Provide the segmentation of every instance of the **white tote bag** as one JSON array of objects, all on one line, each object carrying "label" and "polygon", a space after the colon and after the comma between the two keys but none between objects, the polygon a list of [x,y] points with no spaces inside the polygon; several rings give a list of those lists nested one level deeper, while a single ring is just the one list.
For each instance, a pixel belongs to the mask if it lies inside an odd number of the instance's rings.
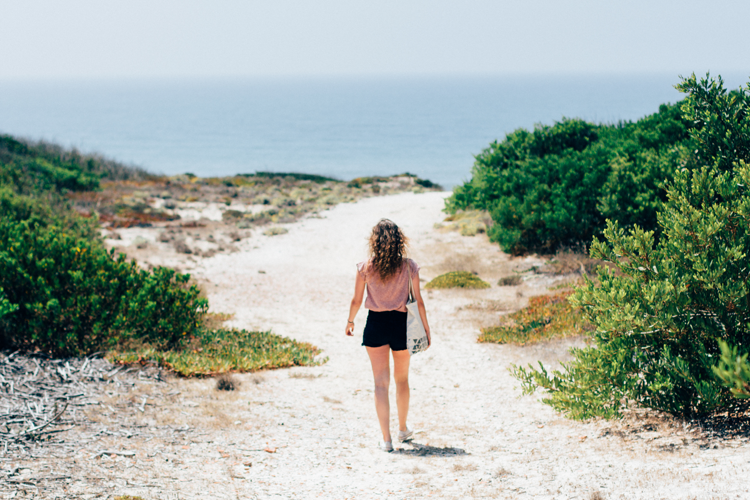
[{"label": "white tote bag", "polygon": [[407,349],[411,355],[421,352],[427,349],[429,345],[426,333],[420,316],[417,302],[414,296],[413,285],[410,271],[409,274],[409,294],[406,305],[407,309]]}]

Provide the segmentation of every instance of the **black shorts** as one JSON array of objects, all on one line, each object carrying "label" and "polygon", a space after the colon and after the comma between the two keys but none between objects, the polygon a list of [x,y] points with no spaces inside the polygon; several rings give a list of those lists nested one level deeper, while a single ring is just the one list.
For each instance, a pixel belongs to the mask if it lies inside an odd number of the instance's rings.
[{"label": "black shorts", "polygon": [[369,311],[366,324],[364,331],[362,345],[370,347],[380,347],[388,344],[393,351],[407,350],[406,340],[407,336],[406,331],[407,313],[399,311]]}]

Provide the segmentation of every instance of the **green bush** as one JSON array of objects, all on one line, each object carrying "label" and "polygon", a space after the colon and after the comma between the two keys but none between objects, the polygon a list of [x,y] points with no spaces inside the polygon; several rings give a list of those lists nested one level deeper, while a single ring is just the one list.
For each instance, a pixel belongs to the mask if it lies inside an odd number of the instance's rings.
[{"label": "green bush", "polygon": [[490,287],[489,283],[482,280],[470,272],[460,271],[455,271],[446,273],[435,278],[426,284],[424,288],[429,289],[460,288],[464,288],[481,289]]},{"label": "green bush", "polygon": [[[544,370],[513,368],[528,393],[540,386],[549,392],[545,402],[574,418],[619,416],[624,405],[630,403],[686,417],[697,414],[705,414],[731,405],[732,390],[743,387],[747,354],[750,349],[750,287],[750,225],[750,88],[728,94],[721,79],[698,79],[693,75],[676,87],[689,95],[683,104],[683,113],[695,125],[690,134],[697,145],[694,156],[681,167],[667,187],[668,199],[657,218],[663,236],[656,243],[654,233],[637,227],[626,232],[618,222],[609,222],[604,233],[606,241],[594,241],[591,256],[612,263],[619,273],[600,267],[597,286],[591,281],[576,291],[573,302],[582,308],[595,327],[595,346],[574,350],[575,359],[550,375]],[[720,341],[734,346],[732,352],[720,352]]]},{"label": "green bush", "polygon": [[686,153],[688,122],[680,114],[679,105],[662,105],[658,112],[634,123],[622,122],[615,125],[596,125],[577,119],[565,119],[551,126],[537,125],[532,132],[519,128],[500,142],[494,142],[476,157],[471,180],[456,188],[446,202],[446,210],[451,213],[461,210],[473,209],[489,211],[495,224],[488,233],[492,241],[498,242],[503,250],[515,254],[531,251],[553,252],[559,248],[576,246],[600,234],[608,218],[617,220],[626,228],[637,224],[646,229],[656,229],[656,211],[665,198],[664,183]]},{"label": "green bush", "polygon": [[166,348],[174,345],[183,336],[195,332],[207,307],[207,302],[199,297],[198,288],[188,285],[189,276],[164,268],[158,268],[151,272],[139,269],[135,263],[104,249],[99,240],[91,240],[55,227],[3,219],[0,223],[0,283],[10,303],[18,306],[17,310],[0,318],[0,349],[20,348],[47,352],[58,355],[80,355],[136,339]]}]

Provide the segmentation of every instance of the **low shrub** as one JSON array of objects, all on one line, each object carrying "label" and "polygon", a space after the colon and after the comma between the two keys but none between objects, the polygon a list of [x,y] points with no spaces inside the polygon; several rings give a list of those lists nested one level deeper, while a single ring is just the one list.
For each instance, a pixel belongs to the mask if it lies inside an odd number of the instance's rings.
[{"label": "low shrub", "polygon": [[483,328],[478,338],[478,342],[495,343],[512,343],[521,345],[543,341],[558,337],[566,337],[587,334],[594,330],[593,325],[586,320],[580,308],[574,306],[567,300],[573,291],[567,291],[555,294],[531,297],[528,306],[515,313],[503,317],[503,324],[495,327]]},{"label": "low shrub", "polygon": [[434,183],[431,181],[427,179],[415,178],[414,182],[418,185],[428,189],[442,189],[442,187],[438,184]]},{"label": "low shrub", "polygon": [[250,372],[259,370],[297,366],[309,366],[323,364],[327,359],[315,359],[320,353],[319,348],[304,342],[300,342],[268,332],[225,329],[207,331],[200,331],[183,339],[173,350],[162,350],[147,346],[134,349],[113,351],[107,356],[111,361],[119,363],[139,363],[154,362],[183,376],[204,376],[232,372]]},{"label": "low shrub", "polygon": [[464,271],[455,271],[446,273],[435,278],[429,282],[423,287],[427,289],[464,288],[477,289],[489,288],[490,284],[482,280],[472,273]]},{"label": "low shrub", "polygon": [[151,272],[139,269],[134,261],[126,261],[124,256],[115,257],[114,251],[107,252],[98,240],[90,240],[56,227],[2,219],[0,223],[0,284],[9,302],[17,306],[16,310],[0,318],[0,348],[38,350],[56,355],[83,355],[136,338],[167,348],[176,344],[179,339],[194,332],[199,326],[207,307],[205,299],[200,298],[198,289],[188,284],[189,276],[164,268],[157,268]]}]

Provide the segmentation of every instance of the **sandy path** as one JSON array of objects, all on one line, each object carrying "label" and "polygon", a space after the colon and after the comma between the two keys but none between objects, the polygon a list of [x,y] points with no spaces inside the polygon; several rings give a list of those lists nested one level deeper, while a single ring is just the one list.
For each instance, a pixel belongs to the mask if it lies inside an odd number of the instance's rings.
[{"label": "sandy path", "polygon": [[[529,295],[543,292],[550,283],[541,276],[518,287],[497,287],[497,278],[539,262],[535,258],[511,259],[483,236],[470,238],[432,228],[442,218],[443,192],[380,197],[342,205],[289,226],[288,234],[271,237],[256,235],[242,241],[240,251],[199,261],[192,272],[205,283],[213,310],[234,313],[233,326],[266,329],[320,346],[329,360],[325,365],[235,376],[242,382],[237,392],[218,392],[214,380],[172,380],[167,384],[137,388],[129,399],[146,410],[140,413],[126,400],[103,400],[104,408],[127,413],[139,431],[123,438],[111,425],[98,444],[86,447],[65,462],[28,461],[29,478],[38,470],[68,469],[70,498],[105,498],[116,493],[169,499],[326,498],[492,498],[669,499],[749,498],[750,446],[742,438],[726,441],[649,421],[627,423],[578,423],[564,419],[533,397],[519,397],[518,384],[508,373],[509,364],[563,359],[570,341],[523,348],[475,343],[479,325],[493,323],[502,311],[520,307]],[[381,216],[394,219],[412,240],[412,256],[422,265],[422,279],[453,269],[475,270],[494,286],[478,291],[442,290],[424,294],[435,343],[430,350],[413,358],[410,384],[412,389],[411,425],[419,431],[412,445],[402,445],[391,455],[376,449],[379,432],[373,404],[371,371],[364,348],[360,346],[365,310],[358,315],[354,339],[343,334],[354,281],[355,263],[365,258],[368,232]],[[97,449],[123,449],[137,451],[134,457],[106,456],[94,459]]]},{"label": "sandy path", "polygon": [[[518,289],[494,286],[490,290],[467,292],[451,290],[426,293],[427,308],[436,343],[428,352],[413,358],[411,424],[420,431],[413,447],[406,445],[396,454],[385,454],[375,448],[379,433],[373,407],[369,362],[360,342],[366,311],[358,314],[354,339],[342,335],[354,279],[354,263],[365,258],[368,231],[381,216],[395,220],[412,240],[412,255],[421,265],[423,279],[463,266],[494,282],[511,268],[529,266],[520,259],[512,260],[482,237],[468,238],[432,229],[442,218],[442,193],[374,198],[326,211],[323,219],[308,219],[291,227],[289,234],[247,242],[249,250],[208,260],[198,273],[215,284],[209,298],[216,309],[236,313],[235,326],[263,328],[319,345],[330,359],[323,367],[268,372],[262,384],[243,389],[250,402],[245,420],[259,421],[247,438],[258,445],[278,447],[277,454],[257,453],[242,482],[234,484],[240,497],[251,493],[259,496],[345,498],[447,496],[562,498],[589,498],[595,490],[610,498],[707,498],[732,492],[749,496],[745,480],[749,470],[750,448],[700,450],[698,445],[649,446],[642,432],[633,442],[614,435],[600,436],[607,425],[573,423],[560,417],[534,397],[518,398],[517,384],[507,373],[508,364],[544,359],[551,361],[566,350],[563,344],[524,349],[475,343],[478,323],[491,323],[490,313],[461,308],[482,301],[518,307]],[[535,292],[532,283],[519,289],[525,296]]]}]

